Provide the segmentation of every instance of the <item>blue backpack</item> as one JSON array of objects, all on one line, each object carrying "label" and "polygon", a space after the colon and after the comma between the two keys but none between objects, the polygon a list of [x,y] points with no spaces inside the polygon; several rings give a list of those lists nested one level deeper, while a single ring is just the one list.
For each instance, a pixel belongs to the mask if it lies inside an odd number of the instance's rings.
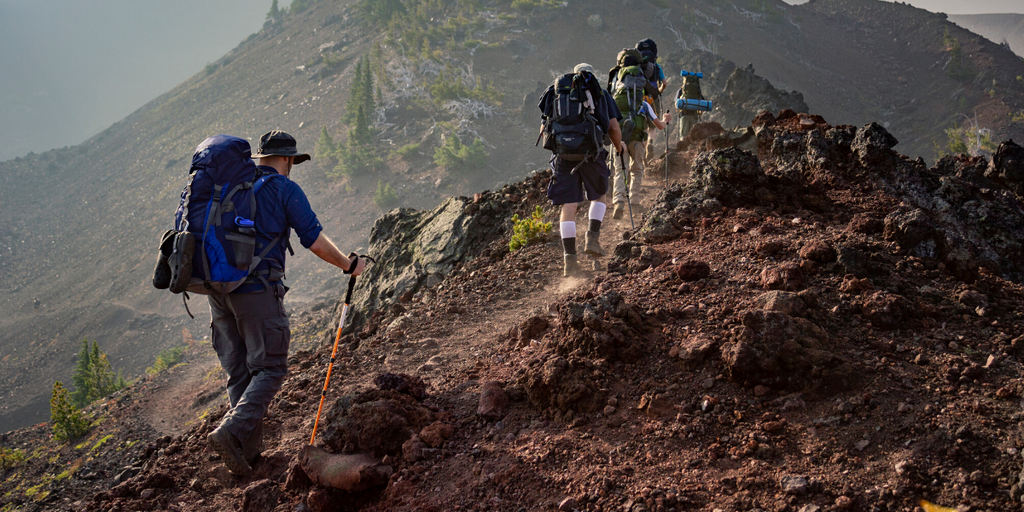
[{"label": "blue backpack", "polygon": [[[276,173],[262,173],[251,158],[251,147],[245,139],[226,135],[216,135],[205,140],[196,149],[193,156],[188,180],[182,192],[180,203],[175,214],[175,230],[187,238],[190,233],[195,250],[190,259],[183,253],[184,266],[191,266],[191,276],[181,276],[182,285],[170,287],[173,292],[185,291],[200,294],[228,294],[252,278],[266,281],[266,277],[253,272],[270,250],[282,240],[280,234],[272,239],[260,231],[259,221],[256,217],[258,192],[269,180],[281,176]],[[257,253],[257,241],[270,239]]]}]

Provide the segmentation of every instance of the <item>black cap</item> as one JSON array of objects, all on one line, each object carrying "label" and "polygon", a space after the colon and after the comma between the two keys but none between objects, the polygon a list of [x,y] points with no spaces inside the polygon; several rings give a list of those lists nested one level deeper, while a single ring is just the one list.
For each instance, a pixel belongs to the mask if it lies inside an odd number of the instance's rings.
[{"label": "black cap", "polygon": [[286,132],[278,130],[273,130],[261,136],[256,153],[252,155],[252,158],[261,158],[271,156],[291,156],[296,157],[294,161],[296,165],[311,159],[311,155],[304,153],[299,153],[297,150],[296,140]]}]

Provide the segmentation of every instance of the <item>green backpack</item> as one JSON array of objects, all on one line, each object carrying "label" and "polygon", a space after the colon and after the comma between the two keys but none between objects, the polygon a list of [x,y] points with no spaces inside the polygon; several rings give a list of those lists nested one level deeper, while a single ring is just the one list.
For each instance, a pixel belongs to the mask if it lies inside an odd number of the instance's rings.
[{"label": "green backpack", "polygon": [[700,83],[698,77],[685,77],[681,97],[688,99],[698,99],[702,100],[705,99],[702,94]]},{"label": "green backpack", "polygon": [[[624,119],[623,124],[623,140],[627,142],[638,141],[645,141],[647,137],[647,117],[640,111],[644,100],[644,89],[647,81],[639,65],[625,66],[618,71],[613,90],[613,97]],[[632,130],[629,130],[631,124]]]}]

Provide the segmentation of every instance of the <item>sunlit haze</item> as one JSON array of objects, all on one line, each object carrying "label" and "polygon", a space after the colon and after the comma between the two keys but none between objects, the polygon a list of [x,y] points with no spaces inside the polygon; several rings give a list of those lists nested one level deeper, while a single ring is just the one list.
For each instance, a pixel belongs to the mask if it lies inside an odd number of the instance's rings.
[{"label": "sunlit haze", "polygon": [[76,3],[65,0],[0,0],[0,109],[0,161],[62,146],[79,144],[220,58],[262,25],[272,0],[185,0],[150,2],[127,0],[98,0]]}]

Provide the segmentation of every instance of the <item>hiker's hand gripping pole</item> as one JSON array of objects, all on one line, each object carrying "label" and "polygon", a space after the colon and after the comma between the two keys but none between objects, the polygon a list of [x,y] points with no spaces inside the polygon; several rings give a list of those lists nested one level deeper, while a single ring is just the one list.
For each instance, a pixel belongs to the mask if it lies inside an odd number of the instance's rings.
[{"label": "hiker's hand gripping pole", "polygon": [[[309,444],[313,446],[315,439],[318,425],[329,384],[340,340],[350,306],[356,279],[356,275],[351,275],[349,278],[345,300],[342,310],[327,372],[323,389],[321,395],[313,430]],[[361,257],[371,262],[376,262],[370,257],[365,255]]]},{"label": "hiker's hand gripping pole", "polygon": [[629,192],[630,187],[629,172],[626,168],[624,152],[622,151],[617,151],[623,171],[623,180],[625,184],[625,190],[627,198],[627,206],[629,213],[631,225],[631,232],[635,232],[635,227],[631,207],[631,200]]}]

